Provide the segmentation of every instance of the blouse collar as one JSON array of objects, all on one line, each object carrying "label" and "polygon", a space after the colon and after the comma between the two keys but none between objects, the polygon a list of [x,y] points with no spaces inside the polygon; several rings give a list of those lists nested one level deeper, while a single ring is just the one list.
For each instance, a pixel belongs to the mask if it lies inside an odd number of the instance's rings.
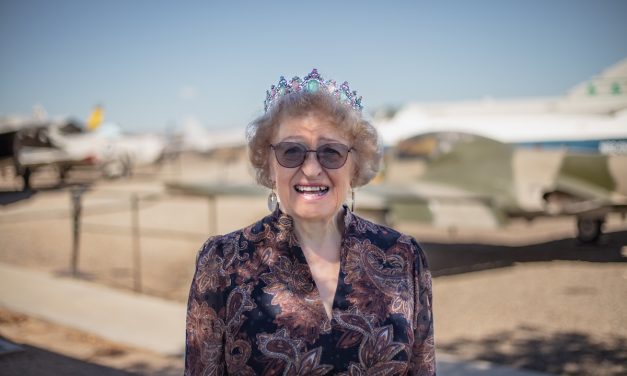
[{"label": "blouse collar", "polygon": [[[278,239],[283,240],[287,240],[292,245],[298,245],[298,240],[293,230],[294,224],[294,220],[289,214],[282,212],[278,204],[277,207],[271,216],[277,226],[279,233]],[[342,216],[343,216],[342,220],[344,225],[342,230],[342,240],[346,239],[350,228],[355,218],[354,214],[349,210],[347,205],[343,205],[341,210],[343,211]]]}]

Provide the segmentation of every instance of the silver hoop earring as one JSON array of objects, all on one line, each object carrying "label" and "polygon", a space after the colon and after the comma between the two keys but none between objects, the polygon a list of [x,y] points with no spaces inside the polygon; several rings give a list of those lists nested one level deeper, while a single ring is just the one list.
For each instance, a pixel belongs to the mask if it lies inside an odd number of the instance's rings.
[{"label": "silver hoop earring", "polygon": [[354,191],[351,187],[351,212],[354,212],[355,198]]},{"label": "silver hoop earring", "polygon": [[274,191],[274,184],[271,192],[268,197],[267,201],[267,205],[270,212],[274,212],[276,209],[278,205],[278,198],[275,192]]}]

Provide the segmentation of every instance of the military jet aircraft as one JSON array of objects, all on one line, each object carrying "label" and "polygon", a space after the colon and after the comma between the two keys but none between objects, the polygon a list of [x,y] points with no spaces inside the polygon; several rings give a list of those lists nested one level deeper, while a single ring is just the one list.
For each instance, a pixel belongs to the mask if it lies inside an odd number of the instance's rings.
[{"label": "military jet aircraft", "polygon": [[158,135],[146,134],[128,135],[122,134],[119,128],[113,124],[91,125],[92,130],[87,130],[79,121],[71,119],[49,119],[44,115],[29,117],[11,117],[0,119],[0,168],[5,176],[5,171],[10,170],[16,175],[23,178],[25,190],[30,188],[30,177],[33,172],[43,167],[53,167],[57,170],[60,180],[64,179],[68,171],[79,166],[97,169],[107,177],[116,177],[129,174],[133,167],[157,162],[164,155],[165,143]]},{"label": "military jet aircraft", "polygon": [[583,242],[595,242],[599,239],[606,216],[611,212],[627,213],[627,156],[575,153],[564,149],[546,150],[523,149],[473,134],[445,132],[420,135],[401,142],[386,155],[386,169],[381,183],[364,187],[362,192],[384,199],[372,205],[361,203],[362,209],[385,212],[388,221],[422,221],[441,227],[495,227],[505,223],[509,218],[522,217],[530,219],[541,216],[577,216],[578,239]]},{"label": "military jet aircraft", "polygon": [[627,58],[595,76],[582,82],[561,96],[549,98],[498,99],[487,98],[476,101],[433,103],[410,103],[393,114],[385,111],[375,118],[374,122],[386,146],[394,146],[398,142],[416,135],[434,132],[462,132],[476,134],[502,142],[535,149],[542,148],[546,149],[565,148],[573,151],[606,154],[627,153]]},{"label": "military jet aircraft", "polygon": [[72,166],[83,165],[91,165],[95,163],[95,159],[90,154],[78,155],[71,155],[63,150],[54,146],[48,136],[50,129],[54,128],[56,132],[67,134],[80,132],[80,127],[72,120],[60,121],[54,121],[40,118],[18,117],[13,117],[0,120],[0,169],[4,177],[8,173],[22,177],[25,190],[30,188],[30,176],[36,170],[44,166],[54,166],[62,180],[67,172]]}]

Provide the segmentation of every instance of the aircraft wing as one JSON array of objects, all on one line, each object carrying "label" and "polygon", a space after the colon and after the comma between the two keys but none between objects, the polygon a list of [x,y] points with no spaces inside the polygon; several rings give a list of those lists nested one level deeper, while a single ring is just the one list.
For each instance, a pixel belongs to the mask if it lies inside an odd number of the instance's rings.
[{"label": "aircraft wing", "polygon": [[41,121],[35,120],[28,118],[19,118],[4,118],[0,119],[0,135],[8,133],[14,133],[23,129],[38,127],[44,123]]},{"label": "aircraft wing", "polygon": [[415,183],[402,185],[396,184],[387,184],[369,185],[362,188],[361,191],[383,196],[387,201],[404,202],[422,201],[426,202],[435,200],[440,201],[480,201],[490,205],[492,199],[488,196],[478,194],[451,186],[424,181]]},{"label": "aircraft wing", "polygon": [[207,197],[224,196],[261,196],[268,193],[268,189],[255,185],[237,185],[225,183],[204,183],[177,181],[171,181],[165,183],[166,188],[169,192],[178,194]]},{"label": "aircraft wing", "polygon": [[19,152],[19,161],[21,165],[33,168],[51,165],[67,166],[84,165],[91,165],[93,164],[92,160],[86,157],[80,157],[74,156],[61,149],[53,148],[31,147],[22,147]]},{"label": "aircraft wing", "polygon": [[506,219],[506,215],[492,197],[478,194],[451,186],[426,182],[419,182],[405,185],[382,184],[363,187],[356,194],[356,207],[358,211],[367,212],[385,211],[390,214],[382,216],[388,222],[407,221],[428,223],[438,227],[462,227],[495,228],[503,224]]}]

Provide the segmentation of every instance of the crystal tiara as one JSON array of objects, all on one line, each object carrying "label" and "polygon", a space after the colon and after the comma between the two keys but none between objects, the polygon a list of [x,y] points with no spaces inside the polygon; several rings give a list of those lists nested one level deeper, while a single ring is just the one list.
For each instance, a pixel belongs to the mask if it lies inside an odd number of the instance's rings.
[{"label": "crystal tiara", "polygon": [[348,105],[354,109],[360,111],[363,109],[361,96],[357,97],[357,91],[350,91],[349,85],[346,81],[338,87],[335,80],[330,80],[324,81],[315,68],[311,72],[302,79],[297,76],[293,77],[289,83],[281,76],[277,85],[272,85],[270,89],[266,93],[266,98],[264,102],[264,109],[266,113],[276,103],[280,97],[291,93],[303,91],[313,93],[322,90],[326,90],[340,102]]}]

